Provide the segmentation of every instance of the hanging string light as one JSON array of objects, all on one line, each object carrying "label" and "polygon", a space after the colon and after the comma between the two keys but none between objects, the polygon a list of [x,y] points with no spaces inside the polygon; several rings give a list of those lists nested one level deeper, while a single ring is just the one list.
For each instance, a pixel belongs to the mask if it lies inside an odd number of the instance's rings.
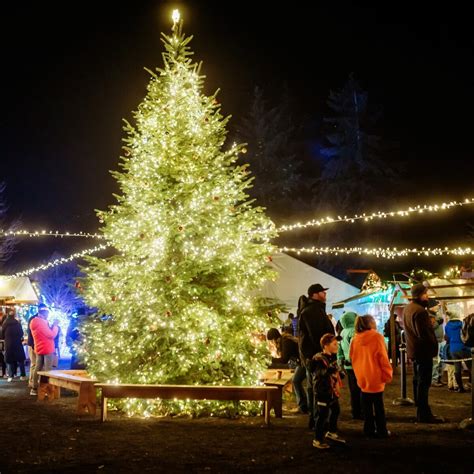
[{"label": "hanging string light", "polygon": [[11,231],[5,231],[1,230],[0,233],[0,237],[19,237],[17,238],[26,237],[33,238],[46,237],[50,237],[65,238],[69,237],[88,238],[102,240],[105,238],[102,234],[85,232],[63,232],[46,230],[36,231],[21,230]]},{"label": "hanging string light", "polygon": [[315,219],[302,223],[298,222],[293,224],[284,225],[277,229],[279,233],[299,229],[303,229],[311,227],[317,227],[325,225],[343,222],[349,223],[353,223],[360,220],[367,222],[377,219],[383,219],[399,217],[407,217],[413,214],[434,213],[448,210],[454,208],[474,204],[474,198],[467,198],[462,201],[454,201],[431,205],[427,204],[418,205],[395,211],[378,211],[371,213],[356,214],[352,216],[337,216],[337,218],[325,217],[319,219]]},{"label": "hanging string light", "polygon": [[50,262],[18,272],[10,276],[10,278],[15,278],[24,276],[28,276],[32,274],[37,272],[46,270],[72,261],[83,257],[90,254],[95,253],[108,248],[108,245],[102,244],[95,247],[83,250],[84,251],[74,253],[68,257],[63,257],[53,260]]},{"label": "hanging string light", "polygon": [[[340,256],[345,255],[361,255],[370,257],[392,259],[406,257],[411,255],[416,256],[433,257],[446,255],[457,256],[469,256],[474,255],[474,249],[467,247],[463,247],[451,248],[447,247],[439,248],[409,248],[399,249],[395,247],[381,248],[347,247],[303,247],[299,248],[291,247],[283,247],[278,249],[280,252],[301,254],[330,255]],[[95,247],[78,252],[73,254],[68,257],[56,259],[50,262],[18,272],[11,276],[12,278],[25,276],[76,260],[90,254],[104,250],[110,246],[102,244]]]},{"label": "hanging string light", "polygon": [[456,256],[465,256],[474,255],[474,249],[467,247],[463,247],[451,248],[447,247],[439,248],[407,248],[401,249],[395,248],[375,248],[353,247],[303,247],[299,248],[291,247],[282,247],[279,251],[299,254],[332,255],[349,255],[354,254],[379,258],[393,259],[398,257],[417,256],[426,256],[426,257],[447,255]]}]

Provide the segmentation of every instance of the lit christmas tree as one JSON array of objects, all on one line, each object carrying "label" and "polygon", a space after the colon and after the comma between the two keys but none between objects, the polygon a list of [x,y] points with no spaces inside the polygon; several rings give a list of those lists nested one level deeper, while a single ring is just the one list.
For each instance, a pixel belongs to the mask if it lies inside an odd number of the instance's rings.
[{"label": "lit christmas tree", "polygon": [[[223,118],[215,95],[208,97],[203,94],[203,78],[200,74],[200,66],[191,62],[190,39],[182,34],[182,23],[174,12],[172,35],[164,35],[164,67],[152,75],[147,95],[134,114],[135,127],[127,123],[122,171],[114,173],[121,189],[117,204],[99,215],[104,236],[117,252],[110,259],[88,258],[83,295],[89,305],[98,309],[97,317],[85,326],[84,354],[90,372],[102,381],[128,383],[255,385],[268,360],[266,344],[251,334],[265,330],[270,322],[258,299],[258,288],[273,275],[267,264],[274,249],[269,240],[275,236],[274,226],[261,209],[253,206],[246,193],[252,181],[247,166],[236,166],[239,153],[245,153],[245,147],[235,144],[224,151],[228,118]],[[237,408],[234,402],[183,402],[143,400],[128,400],[122,405],[128,413],[144,414],[178,412],[195,413],[217,413]],[[244,412],[250,406],[241,404],[240,411]]]}]

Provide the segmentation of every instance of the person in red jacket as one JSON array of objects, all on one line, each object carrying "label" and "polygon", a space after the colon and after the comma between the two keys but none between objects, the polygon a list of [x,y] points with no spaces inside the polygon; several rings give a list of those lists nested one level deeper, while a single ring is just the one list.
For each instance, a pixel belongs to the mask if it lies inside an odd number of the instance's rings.
[{"label": "person in red jacket", "polygon": [[392,368],[389,362],[387,348],[383,336],[376,331],[376,322],[371,315],[357,317],[355,324],[355,335],[350,346],[350,357],[357,382],[361,390],[361,395],[364,417],[364,432],[367,436],[388,437],[391,433],[387,430],[383,398],[385,384],[392,380]]},{"label": "person in red jacket", "polygon": [[58,321],[55,320],[52,327],[49,326],[47,319],[48,319],[49,311],[45,305],[40,305],[38,312],[38,317],[31,320],[30,327],[34,342],[34,347],[36,354],[36,365],[33,377],[33,386],[30,392],[31,395],[37,395],[38,381],[38,372],[43,370],[48,371],[52,369],[54,354],[55,356],[55,347],[54,340],[59,331]]}]

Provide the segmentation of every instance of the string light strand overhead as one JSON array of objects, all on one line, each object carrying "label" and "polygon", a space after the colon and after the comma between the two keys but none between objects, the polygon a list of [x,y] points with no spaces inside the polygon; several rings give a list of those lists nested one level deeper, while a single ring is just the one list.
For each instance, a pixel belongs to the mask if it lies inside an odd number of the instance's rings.
[{"label": "string light strand overhead", "polygon": [[434,213],[448,210],[454,208],[474,204],[474,198],[467,198],[462,201],[456,201],[444,202],[440,204],[424,204],[408,207],[404,209],[396,211],[378,211],[371,213],[356,214],[352,216],[337,216],[337,218],[328,217],[310,220],[305,223],[298,222],[293,224],[284,225],[277,229],[279,233],[286,232],[298,229],[304,229],[312,227],[316,227],[343,222],[349,223],[353,223],[360,220],[367,222],[377,219],[383,219],[399,217],[407,217],[413,214]]},{"label": "string light strand overhead", "polygon": [[94,253],[107,249],[110,246],[103,244],[101,244],[95,247],[83,250],[83,251],[74,253],[68,257],[64,257],[53,260],[50,262],[18,272],[10,276],[11,278],[15,278],[24,276],[28,276],[37,272],[47,270],[56,266],[68,263],[85,256]]},{"label": "string light strand overhead", "polygon": [[474,255],[474,249],[467,247],[460,247],[452,248],[448,247],[436,248],[425,247],[417,248],[409,248],[399,249],[395,247],[381,248],[347,247],[303,247],[299,248],[291,247],[282,247],[279,251],[284,252],[300,254],[329,255],[351,255],[353,254],[379,258],[393,259],[401,257],[414,256],[418,256],[431,257],[447,255],[454,256],[470,256]]},{"label": "string light strand overhead", "polygon": [[67,238],[69,237],[86,238],[102,240],[105,238],[102,234],[85,232],[65,232],[44,230],[38,231],[19,230],[13,231],[6,231],[0,230],[0,237],[16,237],[20,238],[25,237],[33,238],[46,237]]}]

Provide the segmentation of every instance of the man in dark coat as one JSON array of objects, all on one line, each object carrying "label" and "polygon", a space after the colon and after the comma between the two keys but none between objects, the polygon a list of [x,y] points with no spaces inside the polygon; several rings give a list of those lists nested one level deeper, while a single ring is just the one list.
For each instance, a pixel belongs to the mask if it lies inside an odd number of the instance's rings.
[{"label": "man in dark coat", "polygon": [[4,340],[5,354],[5,359],[8,369],[8,381],[11,382],[16,375],[17,367],[20,366],[20,380],[26,379],[25,366],[25,353],[23,347],[23,330],[19,321],[15,317],[14,311],[10,311],[2,326],[2,332]]},{"label": "man in dark coat", "polygon": [[431,385],[432,378],[433,358],[437,356],[438,352],[438,344],[428,311],[428,289],[422,284],[416,284],[411,288],[412,300],[405,308],[403,316],[408,358],[413,361],[414,372],[413,383],[414,396],[417,407],[417,421],[423,423],[439,423],[444,420],[433,415],[429,403],[429,389]]},{"label": "man in dark coat", "polygon": [[300,314],[298,328],[300,359],[306,370],[308,389],[307,393],[308,397],[309,425],[310,429],[313,429],[315,420],[314,411],[313,377],[311,369],[311,362],[314,355],[322,351],[320,340],[326,334],[335,334],[334,327],[326,313],[326,292],[328,289],[319,284],[312,284],[308,290],[308,299]]}]

